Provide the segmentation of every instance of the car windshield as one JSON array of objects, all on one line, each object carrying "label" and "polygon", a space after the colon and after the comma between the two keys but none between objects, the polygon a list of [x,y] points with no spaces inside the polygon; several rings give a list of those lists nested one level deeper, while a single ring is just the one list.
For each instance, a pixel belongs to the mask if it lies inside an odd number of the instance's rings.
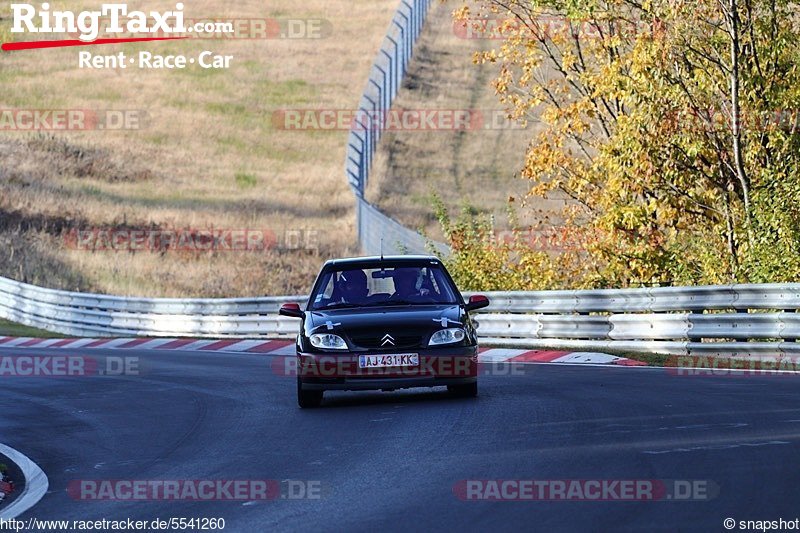
[{"label": "car windshield", "polygon": [[425,264],[418,266],[405,266],[349,269],[344,267],[340,270],[329,270],[323,274],[316,293],[312,297],[312,310],[355,307],[423,305],[430,304],[458,304],[458,299],[452,283],[441,266],[434,264]]}]

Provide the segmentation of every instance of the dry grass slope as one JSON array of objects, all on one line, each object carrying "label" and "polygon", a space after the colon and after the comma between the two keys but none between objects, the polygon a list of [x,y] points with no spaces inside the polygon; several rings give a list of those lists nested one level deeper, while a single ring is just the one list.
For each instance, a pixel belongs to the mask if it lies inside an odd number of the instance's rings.
[{"label": "dry grass slope", "polygon": [[[346,132],[284,131],[273,127],[272,111],[297,108],[353,108],[357,103],[371,63],[397,4],[396,0],[312,0],[300,4],[290,0],[226,2],[201,0],[186,5],[186,18],[210,17],[253,18],[320,18],[328,21],[332,32],[327,38],[299,40],[194,40],[146,44],[150,52],[198,54],[202,49],[235,56],[230,70],[204,70],[197,67],[180,70],[79,70],[75,48],[0,53],[0,109],[108,109],[145,111],[147,119],[139,130],[61,132],[54,136],[5,131],[0,138],[0,274],[50,287],[147,296],[232,296],[306,292],[321,262],[328,256],[354,252],[353,200],[342,171]],[[315,231],[320,245],[316,251],[229,252],[218,254],[87,252],[65,249],[63,233],[73,227],[117,226],[134,227],[250,228],[270,230],[280,237],[287,230]],[[174,1],[129,1],[130,9],[171,9]],[[0,36],[9,41],[10,7],[0,5]],[[138,53],[145,45],[114,45],[103,48],[101,53]],[[83,2],[61,1],[54,8],[81,9]]]},{"label": "dry grass slope", "polygon": [[[524,129],[501,120],[498,127],[486,126],[472,130],[391,131],[382,139],[376,166],[371,178],[369,197],[386,212],[409,227],[424,230],[427,235],[441,240],[442,234],[431,205],[432,192],[438,193],[452,213],[469,204],[475,213],[494,214],[499,229],[506,228],[508,200],[513,195],[517,207],[528,193],[529,182],[518,178],[526,147],[537,132],[538,124],[530,124]],[[506,117],[491,84],[497,68],[492,65],[477,66],[472,63],[472,52],[497,46],[499,42],[464,38],[456,34],[451,14],[453,4],[436,4],[422,35],[408,74],[397,100],[397,107],[408,109],[478,110],[486,117]],[[528,198],[530,210],[519,210],[525,224],[559,224],[564,198]]]}]

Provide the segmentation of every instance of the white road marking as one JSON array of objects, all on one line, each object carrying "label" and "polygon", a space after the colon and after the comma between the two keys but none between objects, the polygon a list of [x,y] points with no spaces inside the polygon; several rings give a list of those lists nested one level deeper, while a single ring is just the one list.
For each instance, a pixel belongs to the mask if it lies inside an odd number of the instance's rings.
[{"label": "white road marking", "polygon": [[743,447],[756,447],[774,445],[786,445],[791,443],[787,441],[765,441],[767,442],[746,443],[748,442],[726,444],[722,444],[699,446],[684,448],[677,448],[665,450],[646,450],[641,453],[655,455],[673,453],[680,453],[696,451],[721,450],[731,449]]},{"label": "white road marking", "polygon": [[594,352],[574,352],[551,361],[554,363],[584,363],[605,364],[609,364],[621,359],[623,358],[604,353]]},{"label": "white road marking", "polygon": [[479,354],[479,362],[484,363],[504,362],[514,357],[530,351],[531,350],[519,349],[514,349],[496,348],[487,350]]},{"label": "white road marking", "polygon": [[44,472],[39,466],[26,456],[20,452],[8,446],[0,444],[0,453],[2,453],[18,466],[22,471],[25,478],[25,487],[21,495],[5,508],[0,510],[0,519],[9,520],[7,519],[15,518],[25,512],[38,503],[48,490],[49,486],[48,479]]}]

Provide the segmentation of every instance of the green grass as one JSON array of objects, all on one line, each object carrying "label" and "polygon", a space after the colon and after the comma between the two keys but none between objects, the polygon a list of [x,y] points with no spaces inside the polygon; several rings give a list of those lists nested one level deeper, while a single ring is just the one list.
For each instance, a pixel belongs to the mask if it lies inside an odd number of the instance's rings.
[{"label": "green grass", "polygon": [[245,116],[251,113],[250,112],[245,105],[236,103],[220,102],[208,102],[205,106],[208,111],[216,114],[238,116]]},{"label": "green grass", "polygon": [[[660,367],[667,366],[674,366],[675,358],[680,356],[673,356],[662,354],[649,354],[645,353],[618,351],[620,352],[615,353],[611,350],[605,350],[603,351],[613,355],[643,362],[650,366],[656,366]],[[672,364],[667,364],[672,361]]]},{"label": "green grass", "polygon": [[65,337],[64,335],[46,331],[14,323],[6,320],[0,319],[0,336],[25,337],[48,338],[61,338]]},{"label": "green grass", "polygon": [[10,26],[11,20],[3,20],[0,24],[0,42],[4,43],[13,41],[11,32],[10,31]]},{"label": "green grass", "polygon": [[235,174],[235,179],[237,184],[240,188],[244,188],[255,187],[257,184],[257,178],[255,175],[246,173],[239,172]]},{"label": "green grass", "polygon": [[157,146],[161,146],[165,145],[170,141],[170,137],[165,133],[156,133],[158,134],[147,135],[145,138],[146,141],[152,144]]},{"label": "green grass", "polygon": [[[221,151],[228,148],[234,149],[240,152],[247,152],[251,150],[251,146],[246,142],[238,137],[226,136],[218,139],[217,142]],[[238,176],[237,181],[238,183]]]},{"label": "green grass", "polygon": [[236,126],[240,129],[244,129],[249,130],[267,126],[268,120],[264,118],[263,113],[258,111],[243,104],[236,104],[228,102],[210,102],[203,105],[209,113],[221,116],[218,120],[223,121],[228,125]]},{"label": "green grass", "polygon": [[253,60],[244,60],[241,64],[248,72],[252,73],[256,73],[260,72],[263,67],[261,63],[257,61]]},{"label": "green grass", "polygon": [[278,82],[268,80],[264,80],[257,86],[257,92],[261,105],[267,108],[286,108],[295,105],[303,104],[308,105],[316,100],[318,92],[316,88],[305,81],[300,79],[293,79],[288,81]]}]

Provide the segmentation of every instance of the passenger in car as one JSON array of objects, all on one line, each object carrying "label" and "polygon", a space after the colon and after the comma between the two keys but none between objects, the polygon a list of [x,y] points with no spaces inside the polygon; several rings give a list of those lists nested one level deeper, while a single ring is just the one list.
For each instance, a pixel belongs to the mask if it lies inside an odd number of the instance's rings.
[{"label": "passenger in car", "polygon": [[420,272],[418,269],[404,268],[396,268],[393,274],[393,278],[395,287],[395,292],[392,296],[392,299],[406,299],[420,294],[417,287],[417,282]]},{"label": "passenger in car", "polygon": [[339,293],[343,302],[355,304],[362,304],[366,302],[369,290],[367,282],[367,277],[363,270],[352,270],[343,272],[339,278],[338,284]]}]

